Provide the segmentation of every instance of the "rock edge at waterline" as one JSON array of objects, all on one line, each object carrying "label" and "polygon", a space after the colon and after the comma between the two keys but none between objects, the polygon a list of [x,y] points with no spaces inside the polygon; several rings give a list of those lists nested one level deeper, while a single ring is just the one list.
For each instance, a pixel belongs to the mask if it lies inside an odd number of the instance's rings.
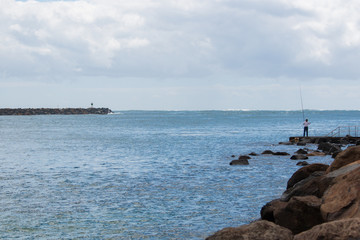
[{"label": "rock edge at waterline", "polygon": [[287,189],[280,198],[267,203],[261,210],[261,219],[249,224],[234,228],[224,228],[205,239],[210,240],[271,239],[317,240],[315,239],[330,240],[335,239],[339,240],[360,239],[360,146],[352,146],[343,151],[338,154],[333,162],[328,166],[321,164],[311,164],[302,168],[295,172],[289,180]]}]

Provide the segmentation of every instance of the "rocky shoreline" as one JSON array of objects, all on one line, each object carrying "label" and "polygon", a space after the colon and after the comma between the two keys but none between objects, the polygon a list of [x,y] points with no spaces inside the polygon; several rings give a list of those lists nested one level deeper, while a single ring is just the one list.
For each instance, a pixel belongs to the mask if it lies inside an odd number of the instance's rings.
[{"label": "rocky shoreline", "polygon": [[0,111],[0,115],[69,115],[90,114],[99,114],[103,115],[107,114],[112,113],[111,109],[107,108],[1,108]]},{"label": "rocky shoreline", "polygon": [[[287,188],[279,199],[274,199],[262,207],[260,214],[261,218],[249,224],[237,227],[231,227],[222,229],[205,239],[210,240],[239,240],[243,239],[288,240],[350,240],[360,239],[360,144],[348,146],[345,150],[341,151],[341,147],[335,143],[323,141],[318,146],[318,150],[312,151],[321,154],[332,154],[335,159],[330,165],[317,163],[311,164],[307,164],[296,171],[288,181]],[[235,161],[241,165],[248,165],[248,158],[241,156]],[[277,155],[274,153],[265,151],[262,153]],[[303,151],[300,155],[308,156]]]}]

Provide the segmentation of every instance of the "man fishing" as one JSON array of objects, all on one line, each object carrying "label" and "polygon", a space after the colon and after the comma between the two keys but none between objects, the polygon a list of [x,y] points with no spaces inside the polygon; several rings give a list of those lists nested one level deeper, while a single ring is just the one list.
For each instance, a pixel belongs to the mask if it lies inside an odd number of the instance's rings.
[{"label": "man fishing", "polygon": [[308,128],[311,123],[307,121],[309,120],[307,119],[306,119],[303,124],[304,126],[304,131],[303,136],[306,137],[304,136],[308,137]]}]

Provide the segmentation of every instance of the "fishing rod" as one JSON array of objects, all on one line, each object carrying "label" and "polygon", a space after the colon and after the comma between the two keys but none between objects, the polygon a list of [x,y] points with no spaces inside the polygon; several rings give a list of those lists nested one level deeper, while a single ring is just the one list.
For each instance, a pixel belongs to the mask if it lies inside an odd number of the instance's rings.
[{"label": "fishing rod", "polygon": [[304,111],[303,104],[302,91],[301,86],[299,87],[300,91],[300,95],[301,105],[302,111],[303,121],[305,121]]}]

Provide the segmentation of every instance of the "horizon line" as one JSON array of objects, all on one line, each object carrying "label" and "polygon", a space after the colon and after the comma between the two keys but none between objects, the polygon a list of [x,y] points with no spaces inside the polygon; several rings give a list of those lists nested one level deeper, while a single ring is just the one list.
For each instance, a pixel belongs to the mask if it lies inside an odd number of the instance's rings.
[{"label": "horizon line", "polygon": [[52,109],[81,108],[87,109],[88,108],[107,108],[113,111],[244,111],[242,112],[251,111],[301,111],[299,112],[306,111],[360,111],[360,109],[302,109],[250,109],[230,109],[232,108],[226,109],[117,109],[113,110],[113,108],[109,107],[100,106],[80,107],[62,107],[56,106],[58,107],[0,107],[0,109]]},{"label": "horizon line", "polygon": [[111,109],[113,111],[230,111],[241,111],[245,112],[250,111],[295,111],[303,112],[301,111],[360,111],[360,109],[303,109],[305,110],[297,109],[124,109],[118,110],[120,109],[115,110]]}]

